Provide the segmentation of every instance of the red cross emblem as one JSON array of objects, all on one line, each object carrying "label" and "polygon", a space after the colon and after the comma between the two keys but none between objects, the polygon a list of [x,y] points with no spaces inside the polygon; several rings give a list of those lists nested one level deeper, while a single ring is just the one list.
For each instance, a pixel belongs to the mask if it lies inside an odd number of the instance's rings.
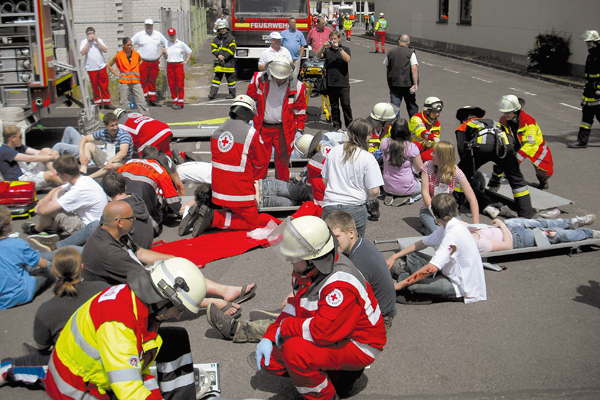
[{"label": "red cross emblem", "polygon": [[224,131],[226,132],[221,133],[217,140],[218,147],[221,152],[224,153],[228,152],[233,147],[234,143],[234,138],[232,134],[228,131]]},{"label": "red cross emblem", "polygon": [[326,298],[328,305],[332,307],[336,307],[343,303],[343,296],[342,292],[338,289],[335,289],[329,293]]}]

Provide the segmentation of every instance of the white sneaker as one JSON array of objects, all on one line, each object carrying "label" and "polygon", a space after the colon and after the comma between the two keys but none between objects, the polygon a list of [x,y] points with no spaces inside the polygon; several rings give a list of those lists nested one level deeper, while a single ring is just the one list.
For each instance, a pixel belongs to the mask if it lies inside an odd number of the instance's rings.
[{"label": "white sneaker", "polygon": [[590,214],[583,216],[579,217],[579,216],[576,217],[571,219],[571,229],[577,229],[582,227],[583,226],[589,225],[593,224],[596,220],[597,218],[595,214]]},{"label": "white sneaker", "polygon": [[561,211],[557,208],[552,208],[554,209],[550,209],[538,212],[539,213],[535,214],[534,218],[551,219],[555,219],[559,217],[561,213]]},{"label": "white sneaker", "polygon": [[494,219],[499,215],[500,211],[500,210],[492,206],[487,206],[483,211],[484,213],[488,215],[493,219]]},{"label": "white sneaker", "polygon": [[593,234],[592,238],[595,239],[600,239],[600,231],[598,230],[593,230]]}]

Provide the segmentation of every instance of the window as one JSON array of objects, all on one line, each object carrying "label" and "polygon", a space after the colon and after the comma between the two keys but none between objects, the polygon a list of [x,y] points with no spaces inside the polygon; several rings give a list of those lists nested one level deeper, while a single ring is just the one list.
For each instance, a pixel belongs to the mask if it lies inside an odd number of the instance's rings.
[{"label": "window", "polygon": [[449,0],[439,0],[438,21],[438,23],[447,23],[448,21],[448,4]]},{"label": "window", "polygon": [[471,25],[472,13],[472,0],[460,0],[460,15],[459,24],[464,25]]}]

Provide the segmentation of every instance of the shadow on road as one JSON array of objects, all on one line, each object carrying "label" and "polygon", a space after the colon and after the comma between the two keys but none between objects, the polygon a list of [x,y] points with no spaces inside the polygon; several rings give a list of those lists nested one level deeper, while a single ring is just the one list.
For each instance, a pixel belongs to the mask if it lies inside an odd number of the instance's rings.
[{"label": "shadow on road", "polygon": [[577,292],[581,295],[574,298],[573,300],[581,303],[600,308],[600,283],[592,280],[589,281],[589,286],[582,285],[577,288]]}]

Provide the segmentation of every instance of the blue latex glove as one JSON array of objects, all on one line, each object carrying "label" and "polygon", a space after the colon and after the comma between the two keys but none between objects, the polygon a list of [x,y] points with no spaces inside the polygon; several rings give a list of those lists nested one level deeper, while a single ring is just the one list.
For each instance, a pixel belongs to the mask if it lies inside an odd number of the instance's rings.
[{"label": "blue latex glove", "polygon": [[273,348],[273,344],[270,340],[263,338],[257,346],[255,358],[259,372],[261,369],[261,361],[264,356],[265,366],[269,366],[270,362],[271,355]]},{"label": "blue latex glove", "polygon": [[280,349],[283,344],[283,340],[280,336],[280,328],[279,326],[276,333],[275,342],[277,346],[277,348],[278,346]]}]

